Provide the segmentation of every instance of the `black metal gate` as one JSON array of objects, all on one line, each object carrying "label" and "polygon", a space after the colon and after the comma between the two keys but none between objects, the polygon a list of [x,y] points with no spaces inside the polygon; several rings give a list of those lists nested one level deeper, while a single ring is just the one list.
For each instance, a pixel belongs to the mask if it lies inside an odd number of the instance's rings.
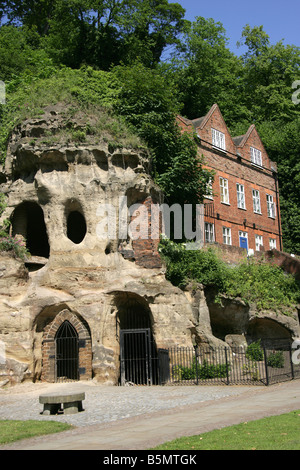
[{"label": "black metal gate", "polygon": [[66,320],[62,324],[58,330],[56,336],[55,340],[56,346],[56,382],[74,380],[79,380],[79,352],[78,335],[75,329],[70,322]]},{"label": "black metal gate", "polygon": [[158,364],[156,348],[152,336],[150,328],[146,328],[144,329],[122,330],[120,332],[120,377],[121,385],[125,385],[125,383],[132,383],[140,385],[150,385],[158,383]]}]

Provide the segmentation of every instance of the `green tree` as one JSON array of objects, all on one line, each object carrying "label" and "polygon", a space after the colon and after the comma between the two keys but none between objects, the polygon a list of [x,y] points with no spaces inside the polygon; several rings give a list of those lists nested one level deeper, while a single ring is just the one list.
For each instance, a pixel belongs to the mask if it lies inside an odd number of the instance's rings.
[{"label": "green tree", "polygon": [[242,35],[243,43],[248,47],[248,51],[243,55],[243,74],[242,78],[244,103],[251,114],[251,120],[256,122],[262,122],[266,120],[280,120],[287,121],[291,120],[299,115],[299,109],[295,108],[291,98],[292,92],[292,83],[299,78],[300,72],[300,48],[292,45],[284,45],[281,41],[273,45],[270,44],[269,37],[264,31],[262,26],[251,28],[248,24],[244,29]]},{"label": "green tree", "polygon": [[245,120],[249,118],[248,112],[243,106],[239,96],[241,85],[241,77],[242,61],[229,50],[225,29],[221,22],[216,22],[211,18],[197,17],[195,22],[191,23],[184,36],[180,48],[180,59],[174,59],[174,72],[183,104],[182,113],[191,119],[205,115],[214,103],[218,103],[227,122],[234,122],[242,116]]},{"label": "green tree", "polygon": [[45,0],[32,1],[8,0],[4,3],[4,10],[12,24],[20,24],[36,29],[44,41],[45,47],[56,61],[72,67],[77,67],[84,63],[107,70],[112,64],[130,63],[138,58],[147,66],[152,66],[158,62],[165,47],[178,41],[178,37],[182,30],[185,22],[183,18],[185,10],[177,3],[168,4],[168,0],[57,0],[53,1]]},{"label": "green tree", "polygon": [[202,168],[197,153],[197,147],[194,140],[189,135],[181,135],[175,121],[175,117],[180,105],[176,100],[176,92],[172,83],[157,69],[149,69],[138,63],[134,66],[128,67],[116,67],[112,72],[123,85],[115,107],[116,112],[125,118],[134,128],[138,134],[147,144],[151,150],[153,158],[155,180],[160,185],[166,196],[169,204],[177,203],[182,204],[186,203],[195,204],[202,202],[208,180],[211,174]]},{"label": "green tree", "polygon": [[7,83],[14,81],[18,83],[22,80],[28,82],[32,79],[42,78],[48,76],[56,70],[52,61],[40,44],[40,37],[36,32],[25,27],[21,28],[5,25],[0,28],[0,79]]}]

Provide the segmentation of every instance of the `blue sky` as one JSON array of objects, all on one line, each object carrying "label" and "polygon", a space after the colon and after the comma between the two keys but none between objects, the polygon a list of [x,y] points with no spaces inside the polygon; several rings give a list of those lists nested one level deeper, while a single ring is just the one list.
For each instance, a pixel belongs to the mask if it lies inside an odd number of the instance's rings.
[{"label": "blue sky", "polygon": [[170,2],[179,3],[186,11],[185,18],[191,21],[195,21],[195,17],[200,16],[207,18],[212,18],[217,22],[221,22],[226,31],[226,35],[229,40],[229,47],[234,53],[239,55],[244,52],[243,48],[237,48],[236,44],[241,38],[243,27],[248,23],[251,27],[263,25],[263,29],[270,37],[271,44],[274,44],[281,40],[286,44],[293,44],[300,47],[300,0],[253,0],[249,1],[243,0],[214,0],[202,2],[201,0],[170,0]]}]

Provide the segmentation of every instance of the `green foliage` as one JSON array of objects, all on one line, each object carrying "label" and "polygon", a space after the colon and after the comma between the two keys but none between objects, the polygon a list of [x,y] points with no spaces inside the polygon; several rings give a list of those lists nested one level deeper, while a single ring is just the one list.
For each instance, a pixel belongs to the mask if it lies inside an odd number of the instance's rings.
[{"label": "green foliage", "polygon": [[269,367],[276,368],[283,368],[284,366],[284,358],[283,351],[276,351],[278,352],[273,352],[268,355],[267,364]]},{"label": "green foliage", "polygon": [[36,80],[40,78],[46,78],[52,75],[57,69],[46,51],[42,48],[40,38],[35,30],[30,30],[26,27],[22,28],[4,25],[0,29],[0,78],[8,84],[10,89],[14,89],[19,85],[23,83],[29,83],[32,79]]},{"label": "green foliage", "polygon": [[242,61],[228,49],[228,40],[222,23],[216,22],[211,18],[197,17],[185,34],[183,38],[180,50],[180,60],[176,54],[174,61],[176,65],[175,74],[177,84],[183,104],[182,113],[191,119],[201,117],[207,113],[213,103],[217,102],[221,109],[227,123],[240,119],[245,119],[250,116],[240,99],[239,90],[242,85]]},{"label": "green foliage", "polygon": [[275,451],[282,450],[300,450],[300,444],[299,428],[300,420],[300,410],[296,410],[289,413],[276,416],[272,416],[257,420],[248,420],[236,425],[218,429],[199,435],[184,437],[161,445],[155,448],[156,451],[162,450],[189,451],[193,453],[197,450],[245,450],[249,451],[258,450],[271,450]]},{"label": "green foliage", "polygon": [[19,440],[37,436],[55,433],[64,431],[70,429],[72,426],[66,423],[61,423],[53,421],[48,421],[28,420],[24,421],[16,420],[0,420],[0,444],[5,444],[14,442]]},{"label": "green foliage", "polygon": [[191,281],[195,281],[205,285],[206,287],[213,286],[221,292],[224,291],[226,279],[229,269],[223,261],[217,256],[216,251],[210,248],[201,250],[197,249],[193,250],[186,250],[186,244],[176,243],[162,237],[159,247],[159,251],[165,262],[167,267],[166,278],[176,286],[183,287]]},{"label": "green foliage", "polygon": [[[0,237],[5,237],[8,235],[8,231],[10,223],[9,220],[5,219],[3,220],[1,220],[0,227]],[[0,193],[0,219],[5,210],[7,205],[6,202],[6,198],[4,194],[2,193]]]},{"label": "green foliage", "polygon": [[[54,0],[41,0],[35,1],[7,0],[0,3],[0,80],[6,81],[7,105],[0,105],[0,150],[3,155],[11,129],[23,118],[41,112],[43,104],[65,99],[78,106],[101,106],[117,115],[122,138],[110,120],[113,136],[106,137],[114,148],[122,143],[127,125],[151,150],[156,181],[162,188],[170,205],[175,202],[193,204],[201,201],[209,175],[197,162],[195,141],[186,136],[180,136],[173,119],[177,112],[192,119],[205,115],[214,102],[218,103],[232,135],[240,135],[246,132],[250,124],[255,123],[268,153],[273,161],[277,162],[284,246],[285,251],[300,255],[299,162],[299,130],[300,106],[292,101],[292,83],[300,77],[300,48],[280,42],[273,44],[262,26],[244,26],[241,42],[248,50],[240,58],[231,52],[223,25],[211,18],[196,17],[194,23],[184,20],[184,10],[181,5],[164,0]],[[167,47],[176,50],[172,60],[161,62]],[[78,142],[83,141],[88,132],[82,129],[72,137]]]},{"label": "green foliage", "polygon": [[8,236],[2,237],[0,239],[0,252],[11,252],[13,253],[15,257],[19,258],[24,259],[29,253],[26,247],[26,243],[22,240],[17,237],[11,237],[7,235]]},{"label": "green foliage", "polygon": [[230,370],[230,366],[226,364],[209,364],[206,360],[201,364],[196,365],[196,361],[194,357],[193,363],[191,367],[183,366],[179,365],[174,367],[172,371],[173,379],[181,381],[182,380],[192,380],[197,379],[203,380],[217,378],[225,378]]},{"label": "green foliage", "polygon": [[211,174],[200,166],[195,141],[186,135],[181,135],[175,121],[175,116],[180,107],[174,95],[173,83],[160,73],[159,69],[149,70],[140,63],[136,63],[133,67],[115,67],[112,71],[112,75],[123,85],[114,105],[115,112],[123,117],[134,129],[142,140],[146,142],[152,153],[155,179],[162,189],[170,205],[174,203],[183,204],[187,202],[194,204],[201,202],[206,189],[206,185]]},{"label": "green foliage", "polygon": [[271,264],[251,259],[240,264],[235,268],[229,271],[229,275],[225,282],[225,291],[228,296],[233,297],[239,297],[248,304],[252,302],[255,303],[258,310],[270,309],[283,311],[281,312],[288,314],[288,308],[298,304],[300,300],[300,286],[294,276],[286,274],[281,268]]},{"label": "green foliage", "polygon": [[[4,251],[5,252],[11,252],[17,257],[23,259],[28,253],[25,242],[17,237],[13,237],[9,236],[8,231],[10,224],[9,220],[3,218],[0,225],[0,252]],[[5,211],[6,205],[6,199],[4,194],[0,193],[0,218]]]},{"label": "green foliage", "polygon": [[246,354],[246,358],[249,360],[256,361],[262,361],[264,358],[264,353],[260,343],[261,343],[259,339],[258,341],[251,343],[247,348]]},{"label": "green foliage", "polygon": [[159,61],[165,47],[176,43],[185,25],[184,10],[177,2],[169,4],[168,0],[119,0],[115,1],[107,0],[46,0],[28,1],[3,1],[3,10],[13,24],[21,24],[36,31],[42,39],[43,46],[49,55],[58,65],[62,64],[74,68],[80,67],[83,63],[106,71],[114,64],[124,63],[129,64],[138,57],[146,66],[153,66]]},{"label": "green foliage", "polygon": [[[12,130],[21,122],[29,118],[39,117],[46,106],[59,103],[64,103],[65,109],[65,118],[66,122],[81,111],[86,115],[86,129],[70,129],[70,138],[76,142],[83,142],[87,135],[91,133],[114,143],[114,145],[133,147],[142,146],[141,142],[129,128],[121,117],[119,118],[111,111],[116,100],[121,84],[108,72],[96,71],[89,67],[84,67],[78,70],[63,68],[48,78],[36,80],[26,83],[22,82],[17,88],[11,91],[8,85],[7,90],[7,97],[6,104],[2,106],[2,118],[0,128],[0,149],[2,162],[5,157],[7,143]],[[95,123],[93,129],[89,124],[90,117]]]},{"label": "green foliage", "polygon": [[185,245],[173,242],[165,238],[161,240],[159,250],[166,264],[166,278],[176,286],[183,287],[192,281],[202,284],[206,287],[213,286],[217,294],[216,300],[221,302],[223,295],[233,298],[239,298],[248,304],[255,303],[258,310],[271,309],[289,315],[289,309],[300,303],[300,288],[299,283],[294,276],[286,274],[281,268],[263,261],[259,262],[253,259],[243,262],[232,268],[220,259],[216,250],[211,248],[187,250]]}]

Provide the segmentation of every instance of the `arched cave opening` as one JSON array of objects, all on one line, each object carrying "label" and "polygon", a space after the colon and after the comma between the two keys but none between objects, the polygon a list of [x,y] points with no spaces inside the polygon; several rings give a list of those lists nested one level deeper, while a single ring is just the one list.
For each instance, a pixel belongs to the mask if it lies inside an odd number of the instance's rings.
[{"label": "arched cave opening", "polygon": [[126,382],[142,385],[159,384],[159,379],[158,358],[155,340],[152,330],[153,319],[152,314],[145,300],[135,294],[126,292],[127,293],[119,293],[116,300],[118,311],[117,321],[119,329],[120,341],[120,382],[123,386]]},{"label": "arched cave opening", "polygon": [[68,237],[73,243],[78,244],[82,242],[85,237],[87,230],[86,222],[84,217],[82,213],[77,210],[74,210],[69,213],[67,217],[67,235]]},{"label": "arched cave opening", "polygon": [[42,208],[36,203],[27,201],[28,202],[21,203],[14,211],[12,219],[12,232],[13,236],[20,235],[26,239],[26,247],[32,256],[38,256],[48,258],[50,251],[47,232]]},{"label": "arched cave opening", "polygon": [[292,341],[292,336],[290,331],[286,327],[275,320],[266,318],[254,318],[249,324],[246,334],[247,342],[251,342],[260,340],[262,344],[268,347],[272,347],[277,344],[285,343],[290,345]]}]

